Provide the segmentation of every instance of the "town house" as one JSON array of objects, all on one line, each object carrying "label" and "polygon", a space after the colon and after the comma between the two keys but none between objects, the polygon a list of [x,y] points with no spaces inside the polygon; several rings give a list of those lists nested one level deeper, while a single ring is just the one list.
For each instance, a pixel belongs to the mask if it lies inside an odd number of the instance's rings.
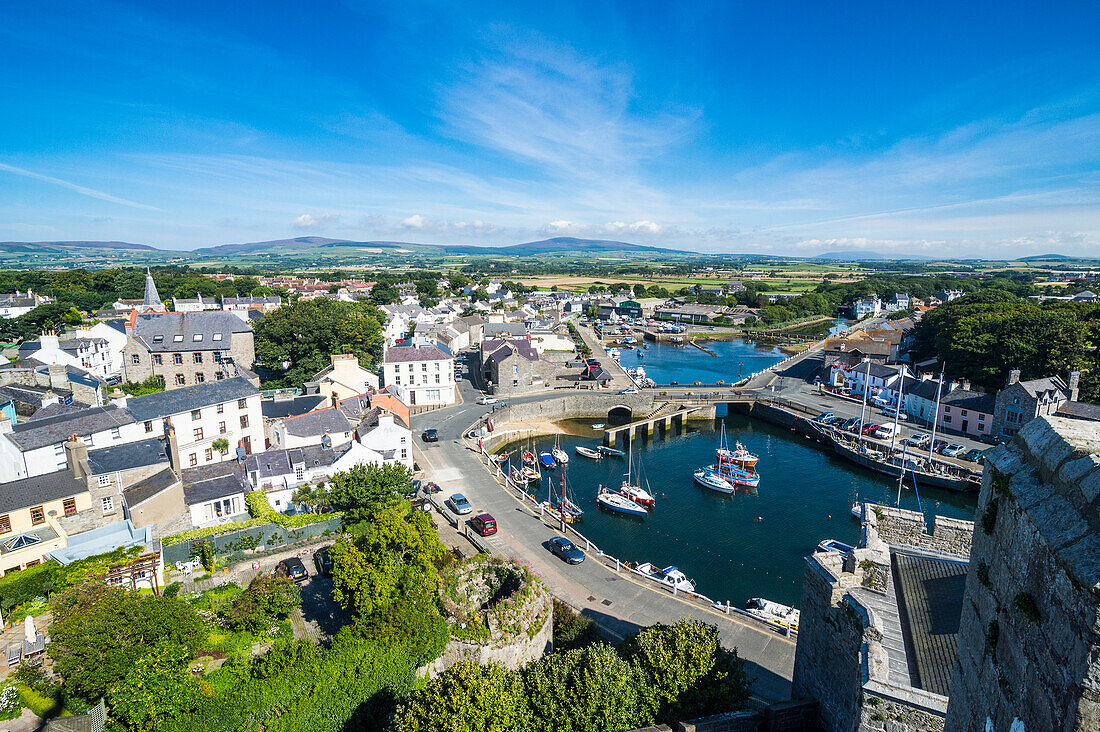
[{"label": "town house", "polygon": [[162,376],[167,390],[231,378],[253,367],[255,356],[253,333],[249,325],[233,314],[226,312],[142,314],[133,311],[125,329],[129,338],[123,350],[123,377],[126,382],[139,383],[153,376]]},{"label": "town house", "polygon": [[382,368],[382,386],[396,389],[398,397],[410,407],[426,405],[446,405],[455,402],[455,381],[452,355],[437,345],[392,347],[387,349]]}]

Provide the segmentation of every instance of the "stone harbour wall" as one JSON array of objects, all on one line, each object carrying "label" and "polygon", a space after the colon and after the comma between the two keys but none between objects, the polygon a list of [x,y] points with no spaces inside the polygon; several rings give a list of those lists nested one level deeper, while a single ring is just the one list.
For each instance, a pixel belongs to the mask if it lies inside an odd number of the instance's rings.
[{"label": "stone harbour wall", "polygon": [[870,732],[942,732],[944,725],[943,717],[899,703],[868,694],[863,699],[859,730]]},{"label": "stone harbour wall", "polygon": [[912,547],[966,557],[970,555],[975,522],[935,515],[932,530],[928,530],[924,514],[920,512],[884,506],[873,506],[866,512],[864,531],[873,528],[881,540],[891,544]]},{"label": "stone harbour wall", "polygon": [[990,729],[1005,730],[1020,722],[1026,730],[1100,730],[1100,427],[1096,423],[1044,416],[1025,425],[1012,443],[996,449],[987,459],[977,510],[978,523],[966,587],[946,727],[949,732]]}]

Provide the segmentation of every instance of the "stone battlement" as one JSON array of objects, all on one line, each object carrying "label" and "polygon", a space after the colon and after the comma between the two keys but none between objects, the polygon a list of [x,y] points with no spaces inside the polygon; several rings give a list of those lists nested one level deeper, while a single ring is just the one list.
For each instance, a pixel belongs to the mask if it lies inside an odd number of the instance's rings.
[{"label": "stone battlement", "polygon": [[878,505],[868,505],[864,512],[862,542],[864,546],[875,549],[878,539],[890,545],[933,551],[965,558],[970,554],[975,522],[941,516],[934,516],[932,530],[929,531],[924,514],[920,512]]}]

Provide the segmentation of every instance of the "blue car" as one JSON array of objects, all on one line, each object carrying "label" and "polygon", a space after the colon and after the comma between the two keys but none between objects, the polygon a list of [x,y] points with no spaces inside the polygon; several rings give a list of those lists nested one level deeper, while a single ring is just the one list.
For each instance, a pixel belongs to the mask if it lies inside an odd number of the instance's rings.
[{"label": "blue car", "polygon": [[549,540],[548,544],[551,552],[569,564],[576,565],[584,561],[585,556],[583,551],[565,537],[558,536]]},{"label": "blue car", "polygon": [[472,513],[473,507],[463,494],[459,493],[455,493],[447,499],[446,503],[455,514],[462,515]]}]

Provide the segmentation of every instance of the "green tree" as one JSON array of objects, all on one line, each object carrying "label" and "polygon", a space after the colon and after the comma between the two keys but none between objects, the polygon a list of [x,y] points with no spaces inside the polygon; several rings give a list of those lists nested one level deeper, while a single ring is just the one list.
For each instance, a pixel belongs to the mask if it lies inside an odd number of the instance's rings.
[{"label": "green tree", "polygon": [[331,353],[353,353],[364,368],[373,368],[381,361],[383,343],[381,314],[374,306],[366,303],[348,303],[321,297],[284,306],[265,316],[255,325],[255,349],[257,357],[267,368],[281,374],[281,383],[298,386],[329,365]]},{"label": "green tree", "polygon": [[371,302],[377,305],[384,305],[396,303],[401,295],[392,283],[384,282],[379,282],[371,289],[370,296]]},{"label": "green tree", "polygon": [[463,660],[451,667],[424,687],[411,693],[398,707],[394,725],[397,732],[522,732],[531,729],[523,685],[518,675],[495,662],[484,666],[472,661]]},{"label": "green tree", "polygon": [[252,580],[244,591],[235,598],[227,619],[230,629],[257,634],[270,627],[272,622],[284,619],[297,607],[301,604],[301,595],[298,586],[288,577],[272,575],[259,575]]},{"label": "green tree", "polygon": [[205,627],[191,606],[181,599],[142,595],[96,582],[88,582],[54,595],[50,602],[52,613],[50,655],[67,688],[78,696],[90,701],[106,694],[111,686],[122,681],[137,661],[151,646],[161,642],[177,644],[191,652],[205,641],[207,635]]},{"label": "green tree", "polygon": [[399,501],[401,493],[407,489],[412,479],[411,473],[404,465],[397,463],[381,464],[358,464],[346,471],[335,474],[329,479],[329,504],[336,509],[343,512],[345,525],[349,526],[368,520],[383,508],[393,506]]},{"label": "green tree", "polygon": [[649,725],[654,718],[655,700],[645,688],[640,672],[621,658],[612,647],[605,644],[597,644],[583,649],[547,655],[527,667],[523,674],[531,716],[532,725],[535,729],[575,732],[628,730]]},{"label": "green tree", "polygon": [[646,687],[655,693],[658,705],[657,721],[667,723],[741,708],[751,693],[751,686],[744,669],[744,662],[737,654],[722,647],[716,627],[693,619],[684,619],[672,625],[657,624],[644,629],[628,639],[620,651],[625,659],[637,667],[642,674]]},{"label": "green tree", "polygon": [[127,729],[142,732],[150,732],[191,712],[197,700],[197,688],[190,678],[187,663],[190,658],[188,649],[176,643],[162,641],[138,658],[123,679],[110,687],[107,695],[112,717],[121,722]]}]

